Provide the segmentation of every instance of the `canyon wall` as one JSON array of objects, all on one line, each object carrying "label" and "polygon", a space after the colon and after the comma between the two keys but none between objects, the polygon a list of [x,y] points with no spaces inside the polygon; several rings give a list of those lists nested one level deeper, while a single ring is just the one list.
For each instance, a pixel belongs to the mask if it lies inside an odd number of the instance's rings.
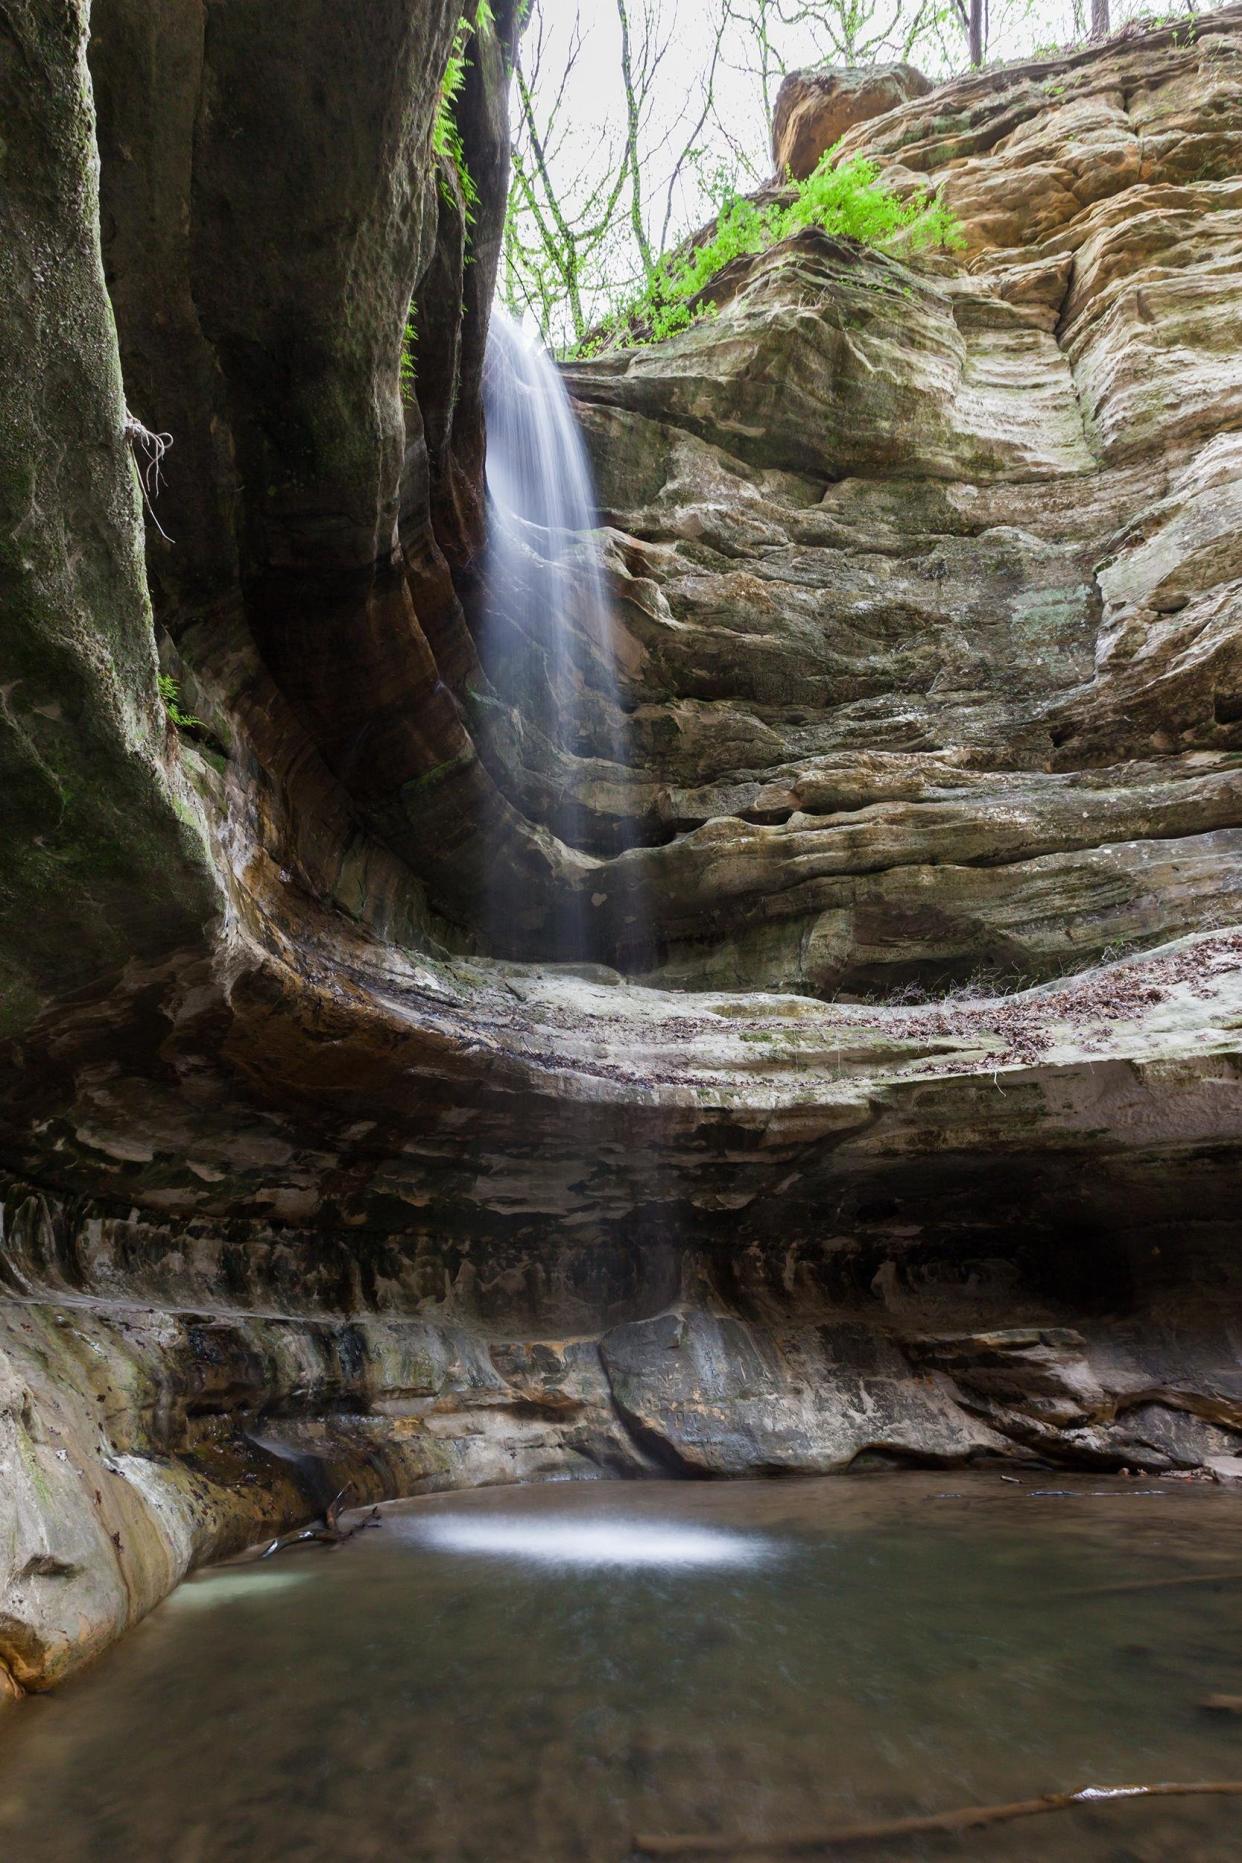
[{"label": "canyon wall", "polygon": [[[15,1689],[48,1687],[158,1601],[190,1565],[312,1515],[349,1482],[358,1501],[440,1485],[561,1475],[708,1476],[989,1457],[1229,1472],[1242,1442],[1235,1234],[1242,1123],[1242,737],[1242,10],[1033,64],[975,74],[861,120],[845,137],[903,189],[942,184],[968,235],[964,254],[902,260],[809,232],[720,274],[712,314],[660,347],[600,355],[565,371],[596,461],[629,762],[617,763],[608,685],[579,652],[585,734],[558,742],[525,727],[504,675],[545,657],[518,632],[485,650],[475,622],[483,531],[481,373],[504,190],[510,9],[474,33],[458,120],[477,205],[432,137],[457,8],[382,0],[360,17],[325,0],[0,5],[1,189],[4,675],[0,728],[12,846],[1,888],[0,1672]],[[552,908],[572,892],[600,929],[575,964],[550,962]],[[160,486],[137,478],[135,422],[173,437]],[[489,949],[484,899],[499,866],[518,910]],[[157,655],[200,725],[174,730],[157,695]],[[585,803],[581,846],[554,831],[566,789]]]}]

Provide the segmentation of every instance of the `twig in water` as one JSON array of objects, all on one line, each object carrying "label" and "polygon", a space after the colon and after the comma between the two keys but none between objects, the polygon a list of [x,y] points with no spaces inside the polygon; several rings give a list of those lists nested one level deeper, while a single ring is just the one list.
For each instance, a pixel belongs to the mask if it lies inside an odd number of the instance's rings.
[{"label": "twig in water", "polygon": [[265,1548],[259,1558],[266,1559],[283,1549],[296,1544],[311,1542],[339,1545],[366,1529],[380,1526],[378,1507],[374,1507],[366,1517],[349,1527],[341,1527],[339,1520],[342,1501],[352,1490],[354,1484],[350,1483],[338,1493],[325,1509],[322,1523],[299,1529],[278,1537]]},{"label": "twig in water", "polygon": [[1102,1586],[1074,1590],[1057,1594],[1062,1598],[1089,1598],[1216,1583],[1242,1583],[1242,1570],[1227,1570],[1218,1572],[1205,1572],[1188,1575],[1126,1581]]},{"label": "twig in water", "polygon": [[1089,1785],[1074,1790],[996,1805],[967,1807],[941,1813],[752,1839],[712,1833],[677,1836],[637,1835],[632,1846],[639,1855],[654,1857],[709,1855],[733,1857],[769,1854],[809,1854],[891,1841],[900,1837],[966,1831],[1082,1806],[1120,1800],[1199,1796],[1242,1796],[1242,1781],[1181,1782],[1100,1787]]}]

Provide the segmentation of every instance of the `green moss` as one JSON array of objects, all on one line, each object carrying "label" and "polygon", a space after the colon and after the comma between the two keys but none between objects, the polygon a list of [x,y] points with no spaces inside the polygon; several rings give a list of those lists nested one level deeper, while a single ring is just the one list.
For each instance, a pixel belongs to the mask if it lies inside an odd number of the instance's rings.
[{"label": "green moss", "polygon": [[44,998],[34,988],[18,965],[0,958],[0,1040],[15,1037],[34,1022],[43,1008]]},{"label": "green moss", "polygon": [[21,1459],[36,1494],[42,1506],[50,1511],[53,1504],[52,1493],[34,1450],[30,1437],[17,1419],[13,1437]]},{"label": "green moss", "polygon": [[443,782],[456,773],[466,768],[473,760],[473,751],[466,751],[455,757],[445,760],[407,782],[402,789],[403,802],[410,794],[426,790]]}]

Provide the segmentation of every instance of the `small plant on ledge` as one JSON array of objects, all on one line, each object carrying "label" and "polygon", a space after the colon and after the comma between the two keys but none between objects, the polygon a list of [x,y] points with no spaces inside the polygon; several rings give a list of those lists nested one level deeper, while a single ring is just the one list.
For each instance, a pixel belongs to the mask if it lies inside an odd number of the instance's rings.
[{"label": "small plant on ledge", "polygon": [[[467,162],[462,137],[456,118],[456,107],[471,63],[466,50],[471,38],[491,29],[495,23],[490,0],[479,0],[472,14],[464,13],[459,17],[440,88],[432,135],[433,153],[448,160],[456,174],[467,227],[472,226],[479,201],[479,194]],[[451,192],[442,178],[441,187],[451,201]]]},{"label": "small plant on ledge", "polygon": [[757,254],[811,226],[875,249],[910,253],[935,249],[960,250],[966,242],[958,220],[937,193],[924,192],[904,202],[891,191],[874,163],[858,155],[836,165],[831,148],[806,180],[790,183],[786,198],[763,205],[730,191],[724,197],[712,231],[699,245],[659,259],[643,289],[586,338],[575,353],[583,358],[608,347],[623,348],[657,342],[680,332],[715,309],[702,294],[727,263],[746,254]]},{"label": "small plant on ledge", "polygon": [[181,693],[178,681],[170,675],[161,673],[158,677],[158,689],[168,718],[177,730],[193,734],[206,733],[208,729],[205,721],[185,710],[181,702]]}]

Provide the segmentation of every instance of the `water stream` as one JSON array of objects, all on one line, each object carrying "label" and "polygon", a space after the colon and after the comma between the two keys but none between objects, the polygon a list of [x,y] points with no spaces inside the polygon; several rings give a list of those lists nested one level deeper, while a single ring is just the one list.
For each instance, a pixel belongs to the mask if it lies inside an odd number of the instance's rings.
[{"label": "water stream", "polygon": [[[88,1674],[0,1718],[0,1855],[19,1863],[266,1863],[270,1860],[443,1859],[447,1863],[621,1863],[639,1832],[722,1832],[753,1840],[796,1829],[1007,1800],[1079,1785],[1242,1777],[1242,1719],[1201,1706],[1207,1695],[1242,1695],[1242,1585],[1233,1580],[1126,1590],[1156,1580],[1237,1572],[1238,1499],[1214,1488],[1027,1476],[1023,1487],[983,1475],[882,1475],[795,1483],[579,1484],[434,1497],[386,1509],[383,1526],[334,1551],[310,1549],[194,1577]],[[1242,1800],[1103,1805],[970,1835],[868,1849],[867,1856],[1210,1862],[1242,1855]]]},{"label": "water stream", "polygon": [[[594,532],[598,524],[589,461],[565,388],[551,357],[497,304],[492,311],[484,388],[488,441],[489,540],[485,563],[480,656],[518,734],[507,750],[508,767],[521,766],[538,793],[537,813],[571,850],[616,839],[616,816],[609,803],[627,763],[610,598]],[[609,916],[592,903],[591,888],[564,885],[555,904],[546,956],[595,959],[606,955],[612,938]],[[492,930],[503,936],[514,902],[502,893],[491,901]]]}]

